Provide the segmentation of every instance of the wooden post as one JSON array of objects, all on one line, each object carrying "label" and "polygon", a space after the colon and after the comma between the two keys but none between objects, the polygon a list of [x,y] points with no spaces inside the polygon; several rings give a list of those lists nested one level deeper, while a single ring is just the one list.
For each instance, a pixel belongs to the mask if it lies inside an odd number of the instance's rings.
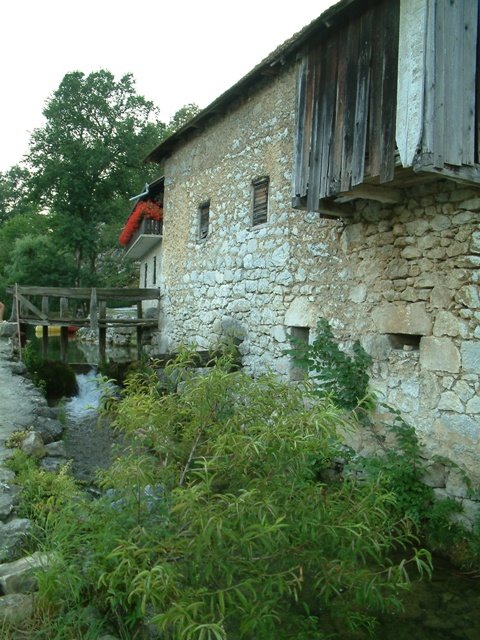
[{"label": "wooden post", "polygon": [[[141,360],[142,352],[142,343],[143,327],[138,324],[136,328],[137,344],[137,356],[138,360]],[[141,301],[137,303],[137,314],[139,321],[143,317],[142,304]]]},{"label": "wooden post", "polygon": [[64,297],[60,297],[60,318],[63,319],[68,317],[68,299]]},{"label": "wooden post", "polygon": [[17,322],[17,330],[18,340],[19,356],[20,362],[22,359],[22,346],[20,318],[20,312],[18,292],[18,285],[16,282],[15,287],[15,307]]},{"label": "wooden post", "polygon": [[49,329],[48,325],[43,325],[42,328],[42,357],[45,359],[49,358],[48,357],[48,345],[49,341],[48,330]]},{"label": "wooden post", "polygon": [[94,330],[98,329],[98,320],[97,297],[97,293],[96,288],[92,288],[90,300],[90,328]]},{"label": "wooden post", "polygon": [[99,358],[100,364],[106,363],[106,333],[107,329],[106,318],[106,301],[100,301],[99,306],[99,319],[98,323],[99,337]]},{"label": "wooden post", "polygon": [[[49,340],[48,331],[48,324],[42,326],[42,355],[44,359],[48,359],[48,344]],[[42,296],[42,312],[46,315],[48,320],[49,306],[49,298],[46,296]]]},{"label": "wooden post", "polygon": [[60,347],[61,361],[66,363],[68,358],[68,326],[61,326],[60,339]]}]

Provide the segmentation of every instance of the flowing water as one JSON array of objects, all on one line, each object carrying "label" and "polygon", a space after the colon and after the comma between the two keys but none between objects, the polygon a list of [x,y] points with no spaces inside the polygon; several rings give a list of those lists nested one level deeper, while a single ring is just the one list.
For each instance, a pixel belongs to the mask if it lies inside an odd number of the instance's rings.
[{"label": "flowing water", "polygon": [[112,459],[112,447],[115,443],[115,438],[108,421],[97,414],[103,392],[113,393],[113,386],[107,386],[94,369],[85,374],[77,374],[77,379],[79,390],[78,395],[68,400],[65,405],[67,424],[64,436],[64,440],[68,457],[72,459],[72,471],[76,479],[87,482],[93,482],[96,470],[108,467]]}]

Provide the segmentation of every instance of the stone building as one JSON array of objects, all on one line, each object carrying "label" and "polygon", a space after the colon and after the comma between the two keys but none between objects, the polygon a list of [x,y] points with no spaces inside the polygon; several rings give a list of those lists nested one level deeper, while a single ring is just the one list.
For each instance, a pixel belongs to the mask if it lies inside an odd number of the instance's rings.
[{"label": "stone building", "polygon": [[296,375],[286,351],[290,335],[311,341],[319,316],[327,319],[346,350],[356,338],[373,357],[372,386],[416,428],[431,454],[446,455],[477,476],[480,432],[480,230],[479,99],[477,69],[477,2],[466,0],[343,0],[302,30],[150,154],[149,160],[161,164],[163,176],[144,197],[162,201],[164,216],[161,235],[139,237],[128,250],[141,262],[141,286],[161,287],[160,326],[151,346],[155,352],[172,352],[180,342],[194,343],[205,350],[227,335],[240,337],[244,368],[255,375],[270,369],[287,378]]}]

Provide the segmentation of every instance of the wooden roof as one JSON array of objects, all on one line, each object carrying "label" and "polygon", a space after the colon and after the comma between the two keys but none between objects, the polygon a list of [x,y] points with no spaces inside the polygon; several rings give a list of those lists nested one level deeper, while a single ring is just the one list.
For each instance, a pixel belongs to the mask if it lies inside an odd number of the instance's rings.
[{"label": "wooden roof", "polygon": [[277,48],[234,85],[221,95],[208,106],[176,132],[167,138],[146,157],[145,161],[160,163],[172,153],[176,147],[180,145],[189,138],[191,134],[206,127],[213,116],[224,113],[233,102],[240,97],[247,95],[258,87],[266,78],[276,75],[285,64],[293,59],[313,37],[318,42],[333,28],[339,27],[344,21],[353,18],[356,13],[376,4],[377,0],[340,0],[324,12],[317,18]]}]

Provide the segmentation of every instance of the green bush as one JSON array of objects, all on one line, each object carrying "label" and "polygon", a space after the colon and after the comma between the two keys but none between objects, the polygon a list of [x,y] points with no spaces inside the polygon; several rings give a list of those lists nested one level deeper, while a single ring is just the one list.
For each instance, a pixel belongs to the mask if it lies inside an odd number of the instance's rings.
[{"label": "green bush", "polygon": [[[392,518],[392,495],[377,482],[359,483],[352,479],[330,486],[316,482],[315,469],[319,459],[329,460],[338,450],[336,427],[345,421],[330,402],[305,402],[306,389],[295,388],[266,377],[255,381],[241,373],[229,373],[220,363],[207,376],[196,376],[172,367],[168,374],[181,381],[179,393],[165,395],[156,375],[135,374],[127,383],[125,394],[116,411],[116,426],[131,437],[133,447],[143,454],[141,465],[120,460],[103,476],[103,485],[117,494],[123,506],[136,513],[136,523],[108,555],[97,585],[110,610],[123,610],[122,617],[136,623],[148,615],[167,638],[324,638],[336,628],[369,627],[376,611],[399,605],[399,590],[408,584],[404,561],[396,564],[390,558],[401,547],[415,542],[399,518]],[[155,521],[139,488],[148,485],[154,489]],[[422,570],[428,567],[421,551],[410,557]]]},{"label": "green bush", "polygon": [[165,640],[271,640],[309,640],[344,637],[350,629],[372,629],[376,613],[401,605],[401,591],[409,587],[408,565],[429,572],[429,556],[423,550],[406,552],[416,541],[407,522],[397,514],[394,495],[378,478],[359,482],[353,477],[331,485],[317,480],[317,468],[338,454],[337,427],[348,428],[343,414],[327,399],[321,402],[312,396],[312,388],[285,385],[268,376],[255,381],[240,372],[230,373],[231,363],[223,358],[204,376],[195,374],[187,367],[172,362],[165,375],[177,392],[165,393],[165,381],[160,382],[156,372],[141,371],[128,378],[121,400],[113,404],[115,425],[131,448],[98,477],[105,494],[94,502],[70,492],[71,499],[60,501],[57,489],[66,482],[62,477],[54,487],[52,502],[36,489],[33,476],[29,474],[24,497],[36,506],[26,510],[44,527],[47,550],[55,550],[55,563],[39,580],[38,606],[51,615],[36,638],[81,638],[82,612],[93,603],[105,625],[112,624],[124,638],[140,638],[145,622],[154,626]]},{"label": "green bush", "polygon": [[352,356],[342,350],[335,339],[331,327],[326,319],[322,318],[318,321],[314,341],[308,345],[300,341],[292,340],[293,348],[288,352],[294,357],[296,364],[310,372],[310,378],[314,384],[315,393],[321,397],[330,397],[337,407],[349,410],[355,410],[360,408],[369,409],[373,407],[373,398],[369,385],[369,378],[368,371],[373,359],[367,354],[358,341],[353,342]]}]

